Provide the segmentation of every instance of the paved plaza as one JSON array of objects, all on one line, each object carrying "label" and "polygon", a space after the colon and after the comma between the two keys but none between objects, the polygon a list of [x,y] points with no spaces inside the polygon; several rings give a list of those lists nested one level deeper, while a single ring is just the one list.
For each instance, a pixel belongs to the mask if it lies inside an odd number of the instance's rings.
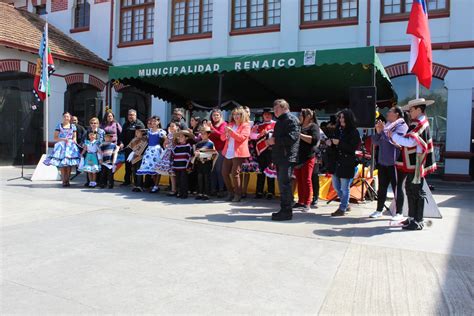
[{"label": "paved plaza", "polygon": [[[353,205],[351,214],[343,218],[330,218],[337,205],[321,203],[319,208],[309,213],[295,212],[293,222],[271,222],[271,212],[278,209],[277,201],[261,201],[248,198],[242,203],[230,203],[220,200],[204,202],[171,198],[164,194],[134,193],[127,189],[88,189],[83,187],[84,178],[74,179],[72,188],[60,189],[60,182],[5,181],[20,174],[19,168],[0,167],[1,223],[1,292],[0,311],[2,315],[91,314],[246,314],[269,315],[281,314],[362,315],[474,315],[474,185],[433,181],[435,188],[433,193],[443,217],[422,231],[407,232],[389,225],[389,218],[369,219],[368,215],[374,210],[375,202]],[[31,175],[31,167],[25,173]]]}]

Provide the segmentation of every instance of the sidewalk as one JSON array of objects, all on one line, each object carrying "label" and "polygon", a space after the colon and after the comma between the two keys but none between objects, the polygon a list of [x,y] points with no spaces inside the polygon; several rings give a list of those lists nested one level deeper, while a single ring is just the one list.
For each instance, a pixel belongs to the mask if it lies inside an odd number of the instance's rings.
[{"label": "sidewalk", "polygon": [[208,203],[167,197],[163,194],[135,193],[123,188],[111,190],[89,189],[82,187],[83,178],[75,179],[71,188],[64,189],[54,182],[5,181],[20,174],[19,168],[1,167],[0,171],[2,276],[0,310],[4,314],[100,314],[111,313],[134,314],[316,314],[329,315],[362,314],[366,315],[397,314],[473,314],[474,272],[474,184],[455,186],[437,182],[433,193],[443,217],[424,231],[408,232],[390,226],[388,218],[368,219],[376,203],[353,205],[351,214],[343,218],[332,218],[328,216],[338,205],[321,203],[320,208],[309,213],[295,213],[293,222],[271,222],[271,212],[278,208],[278,203],[248,199],[238,204],[217,200]]}]

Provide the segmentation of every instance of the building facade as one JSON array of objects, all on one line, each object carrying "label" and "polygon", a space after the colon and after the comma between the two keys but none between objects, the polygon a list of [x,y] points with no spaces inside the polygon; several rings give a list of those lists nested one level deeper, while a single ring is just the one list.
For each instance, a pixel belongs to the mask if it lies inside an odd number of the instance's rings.
[{"label": "building facade", "polygon": [[[31,12],[47,12],[48,21],[113,65],[129,65],[153,62],[254,54],[368,46],[375,46],[380,58],[391,78],[400,104],[415,96],[415,78],[407,72],[410,37],[405,33],[412,0],[131,0],[21,0],[13,3]],[[469,180],[472,174],[474,74],[474,0],[427,0],[433,48],[434,70],[433,86],[429,91],[422,88],[420,96],[435,99],[437,104],[429,109],[437,153],[444,179]],[[171,106],[160,100],[142,93],[136,88],[123,86],[120,82],[108,83],[110,94],[108,102],[117,116],[123,119],[128,108],[136,107],[143,118],[152,114],[160,115],[165,121],[169,118]]]}]

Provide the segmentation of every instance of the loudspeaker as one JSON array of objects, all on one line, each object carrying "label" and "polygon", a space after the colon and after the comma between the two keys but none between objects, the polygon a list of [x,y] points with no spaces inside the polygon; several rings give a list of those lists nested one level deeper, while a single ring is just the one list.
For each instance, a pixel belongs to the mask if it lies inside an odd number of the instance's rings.
[{"label": "loudspeaker", "polygon": [[363,86],[361,87],[350,87],[350,107],[354,114],[356,119],[357,127],[368,128],[375,128],[376,97],[376,86]]}]

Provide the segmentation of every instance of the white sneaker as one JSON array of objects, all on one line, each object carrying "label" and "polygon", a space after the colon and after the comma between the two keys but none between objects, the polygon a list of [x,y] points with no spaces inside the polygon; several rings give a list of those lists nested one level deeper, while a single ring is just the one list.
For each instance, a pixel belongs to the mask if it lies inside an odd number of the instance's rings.
[{"label": "white sneaker", "polygon": [[374,212],[368,217],[373,218],[378,218],[382,216],[382,212],[376,211]]},{"label": "white sneaker", "polygon": [[392,216],[391,220],[394,221],[402,221],[404,218],[402,214],[398,214],[398,213],[394,216]]}]

